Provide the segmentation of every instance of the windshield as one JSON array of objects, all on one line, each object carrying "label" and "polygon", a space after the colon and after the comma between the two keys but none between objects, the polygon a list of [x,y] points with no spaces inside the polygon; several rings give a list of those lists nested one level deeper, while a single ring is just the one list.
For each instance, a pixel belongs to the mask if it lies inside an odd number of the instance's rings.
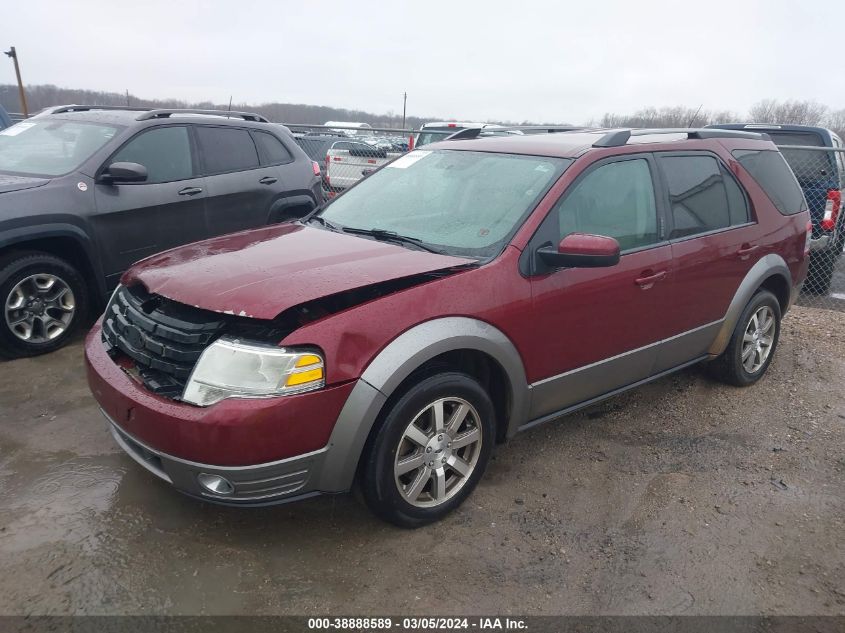
[{"label": "windshield", "polygon": [[114,137],[117,127],[84,122],[49,119],[40,119],[21,122],[0,132],[0,172],[42,176],[57,176],[74,170]]},{"label": "windshield", "polygon": [[321,214],[324,220],[343,228],[391,231],[417,240],[437,251],[454,255],[481,258],[496,256],[553,183],[572,161],[568,159],[450,150],[417,150],[401,157],[359,183],[327,206]]}]

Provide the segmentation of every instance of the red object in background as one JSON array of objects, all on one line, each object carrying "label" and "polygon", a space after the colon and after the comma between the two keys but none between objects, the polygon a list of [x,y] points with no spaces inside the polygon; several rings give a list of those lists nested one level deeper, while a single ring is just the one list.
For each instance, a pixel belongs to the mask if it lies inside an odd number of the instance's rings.
[{"label": "red object in background", "polygon": [[834,189],[830,189],[827,195],[823,218],[820,225],[821,229],[828,231],[834,230],[841,207],[841,191]]}]

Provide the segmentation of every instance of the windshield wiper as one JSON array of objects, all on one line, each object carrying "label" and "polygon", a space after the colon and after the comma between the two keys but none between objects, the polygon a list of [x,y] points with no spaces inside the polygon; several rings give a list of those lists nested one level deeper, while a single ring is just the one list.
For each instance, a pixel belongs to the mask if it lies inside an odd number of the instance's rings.
[{"label": "windshield wiper", "polygon": [[423,250],[437,254],[444,254],[443,252],[434,248],[417,238],[402,235],[390,230],[376,228],[366,229],[350,227],[343,227],[343,232],[352,234],[370,236],[380,241],[390,241],[411,244]]},{"label": "windshield wiper", "polygon": [[339,226],[334,224],[329,221],[318,215],[313,215],[305,220],[307,222],[316,221],[328,229],[332,231],[338,232],[342,232],[344,230]]}]

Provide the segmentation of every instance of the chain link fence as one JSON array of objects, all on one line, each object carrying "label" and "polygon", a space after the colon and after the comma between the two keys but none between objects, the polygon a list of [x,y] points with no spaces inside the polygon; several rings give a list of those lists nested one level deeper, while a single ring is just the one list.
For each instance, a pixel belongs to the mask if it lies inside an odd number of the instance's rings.
[{"label": "chain link fence", "polygon": [[799,303],[815,307],[845,311],[845,258],[842,253],[845,248],[845,214],[842,210],[842,190],[845,185],[845,149],[790,145],[780,145],[780,150],[793,171],[802,189],[809,208],[813,226],[809,271]]},{"label": "chain link fence", "polygon": [[321,126],[311,125],[285,124],[294,135],[296,141],[310,158],[320,164],[323,182],[323,193],[327,199],[333,197],[356,183],[376,169],[413,148],[415,131],[410,129],[374,128],[367,126],[355,126],[338,123],[337,126],[325,125]]}]

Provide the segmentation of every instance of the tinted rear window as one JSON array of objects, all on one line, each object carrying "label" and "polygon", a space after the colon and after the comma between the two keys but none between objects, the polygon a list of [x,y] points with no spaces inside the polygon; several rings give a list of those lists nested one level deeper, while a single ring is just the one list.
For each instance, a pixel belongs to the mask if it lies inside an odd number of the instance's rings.
[{"label": "tinted rear window", "polygon": [[429,128],[419,134],[415,145],[417,147],[444,140],[449,136],[461,130],[463,128],[447,128],[440,131],[436,128]]},{"label": "tinted rear window", "polygon": [[733,155],[765,191],[778,210],[785,215],[797,214],[807,208],[803,193],[794,175],[782,156],[779,152],[770,150],[734,150]]},{"label": "tinted rear window", "polygon": [[774,143],[778,145],[820,146],[825,146],[822,137],[818,134],[810,132],[785,132],[762,130],[761,131],[769,135]]},{"label": "tinted rear window", "polygon": [[260,165],[256,148],[248,131],[243,129],[196,126],[197,140],[204,159],[205,170],[207,174],[221,173],[256,168]]}]

